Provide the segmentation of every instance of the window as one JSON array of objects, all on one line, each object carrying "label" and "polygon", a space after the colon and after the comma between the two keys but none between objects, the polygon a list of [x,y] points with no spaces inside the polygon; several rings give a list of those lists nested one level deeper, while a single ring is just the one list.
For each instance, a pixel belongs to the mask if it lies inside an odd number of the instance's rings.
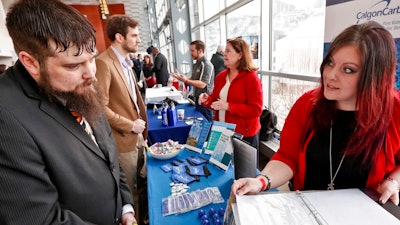
[{"label": "window", "polygon": [[258,9],[260,4],[260,0],[255,0],[227,14],[227,38],[242,37],[259,36],[260,32],[260,11],[253,9]]},{"label": "window", "polygon": [[271,70],[287,73],[311,74],[312,75],[319,74],[319,66],[322,61],[323,52],[323,48],[325,4],[323,0],[305,0],[301,1],[279,0],[275,0],[272,4],[272,66]]},{"label": "window", "polygon": [[221,38],[220,37],[220,23],[219,25],[220,20],[219,19],[212,22],[205,26],[205,36],[206,50],[205,48],[206,53],[206,57],[207,59],[211,59],[213,53],[215,53],[218,45],[222,44],[226,44],[224,43],[220,43]]},{"label": "window", "polygon": [[[271,52],[270,70],[285,74],[291,74],[298,75],[305,74],[315,76],[315,81],[308,81],[278,77],[274,77],[270,79],[263,77],[264,101],[268,103],[269,98],[271,110],[275,112],[278,116],[278,129],[282,129],[284,121],[290,109],[296,100],[305,92],[314,88],[319,84],[316,82],[319,78],[319,67],[323,57],[323,45],[325,12],[325,1],[321,0],[305,0],[301,1],[279,0],[272,0],[271,41],[272,45],[270,46]],[[270,80],[271,82],[271,89],[269,93],[265,91]]]},{"label": "window", "polygon": [[226,0],[226,5],[227,7],[238,1],[239,0]]},{"label": "window", "polygon": [[220,1],[224,1],[222,0],[203,0],[203,4],[204,20],[206,20],[217,14],[220,10]]},{"label": "window", "polygon": [[189,4],[190,22],[192,27],[196,26],[198,25],[200,20],[199,19],[199,4],[198,0],[189,0]]}]

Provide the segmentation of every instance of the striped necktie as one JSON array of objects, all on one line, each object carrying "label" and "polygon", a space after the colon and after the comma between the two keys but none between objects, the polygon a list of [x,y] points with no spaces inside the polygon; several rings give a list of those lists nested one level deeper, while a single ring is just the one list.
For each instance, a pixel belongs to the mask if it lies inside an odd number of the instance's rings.
[{"label": "striped necktie", "polygon": [[95,137],[92,132],[89,126],[90,126],[83,118],[81,114],[73,111],[71,111],[71,115],[75,117],[76,121],[82,126],[85,131],[91,138],[96,144],[97,146],[97,143]]}]

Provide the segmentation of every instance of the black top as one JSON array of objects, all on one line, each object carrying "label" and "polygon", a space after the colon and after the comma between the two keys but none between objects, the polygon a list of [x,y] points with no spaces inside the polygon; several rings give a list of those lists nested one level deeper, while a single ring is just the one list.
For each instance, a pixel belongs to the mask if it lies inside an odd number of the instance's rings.
[{"label": "black top", "polygon": [[139,81],[140,80],[140,76],[142,71],[143,66],[143,62],[142,62],[138,59],[137,58],[133,58],[132,60],[134,65],[132,69],[134,70],[136,77],[136,81]]},{"label": "black top", "polygon": [[154,75],[154,72],[152,70],[153,68],[153,64],[151,63],[149,64],[145,64],[144,62],[143,67],[143,71],[145,79],[146,78],[150,77]]},{"label": "black top", "polygon": [[[314,135],[307,148],[306,157],[306,172],[304,186],[304,190],[326,190],[331,180],[330,173],[330,158],[329,154],[330,136],[330,129],[328,129],[318,136]],[[332,127],[332,177],[334,177],[348,143],[349,137],[356,129],[355,111],[344,111],[338,110],[337,115]],[[366,184],[370,168],[361,168],[361,160],[352,158],[346,155],[336,177],[333,182],[335,189],[354,188],[364,188]]]}]

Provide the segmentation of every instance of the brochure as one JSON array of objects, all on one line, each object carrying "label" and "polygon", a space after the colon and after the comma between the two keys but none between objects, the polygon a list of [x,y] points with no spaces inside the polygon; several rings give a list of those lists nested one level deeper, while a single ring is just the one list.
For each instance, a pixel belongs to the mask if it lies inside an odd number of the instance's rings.
[{"label": "brochure", "polygon": [[227,170],[232,159],[232,154],[233,150],[232,141],[231,139],[235,132],[226,128],[218,128],[222,131],[219,139],[211,156],[209,161],[224,170]]},{"label": "brochure", "polygon": [[221,136],[222,131],[226,129],[228,129],[234,131],[236,126],[236,124],[229,123],[217,121],[214,121],[210,131],[209,137],[207,143],[205,147],[205,154],[213,154],[213,152]]},{"label": "brochure", "polygon": [[199,153],[202,153],[203,146],[207,139],[212,123],[206,120],[203,120],[195,119],[189,132],[189,134],[186,143],[185,148]]}]

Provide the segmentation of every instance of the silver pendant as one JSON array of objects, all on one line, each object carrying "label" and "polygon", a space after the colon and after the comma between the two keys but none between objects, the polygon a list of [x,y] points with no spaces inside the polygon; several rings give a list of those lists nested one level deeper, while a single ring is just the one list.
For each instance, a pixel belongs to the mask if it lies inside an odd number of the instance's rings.
[{"label": "silver pendant", "polygon": [[334,186],[333,188],[334,184],[333,182],[332,182],[328,184],[328,186],[327,190],[334,190]]}]

